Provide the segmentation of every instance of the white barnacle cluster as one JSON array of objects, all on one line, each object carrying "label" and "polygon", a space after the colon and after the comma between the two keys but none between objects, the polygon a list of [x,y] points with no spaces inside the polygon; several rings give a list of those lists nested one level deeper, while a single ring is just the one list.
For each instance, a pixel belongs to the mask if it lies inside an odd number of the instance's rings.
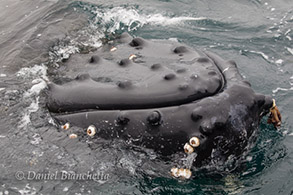
[{"label": "white barnacle cluster", "polygon": [[185,153],[190,154],[194,152],[194,148],[190,145],[187,143],[184,145],[184,149]]},{"label": "white barnacle cluster", "polygon": [[72,134],[69,135],[70,140],[71,139],[73,139],[77,138],[77,134],[72,133]]},{"label": "white barnacle cluster", "polygon": [[173,167],[171,170],[171,175],[177,178],[188,179],[191,177],[192,173],[190,170],[190,169],[179,168]]},{"label": "white barnacle cluster", "polygon": [[189,143],[187,143],[184,145],[184,149],[185,153],[190,154],[194,152],[194,148],[199,146],[200,145],[200,141],[199,138],[196,137],[192,137],[189,141]]},{"label": "white barnacle cluster", "polygon": [[[171,174],[173,177],[185,179],[189,179],[191,177],[192,173],[190,169],[179,168],[173,167],[171,170]],[[192,137],[189,141],[189,143],[187,143],[184,145],[184,149],[185,153],[190,154],[192,154],[194,152],[194,148],[198,147],[200,145],[200,141],[198,137]]]},{"label": "white barnacle cluster", "polygon": [[109,50],[112,52],[116,51],[118,49],[115,47],[113,47]]},{"label": "white barnacle cluster", "polygon": [[96,133],[96,127],[94,125],[90,125],[87,129],[87,134],[91,137],[93,137]]},{"label": "white barnacle cluster", "polygon": [[135,54],[131,54],[129,57],[129,60],[132,60],[136,58],[137,56]]},{"label": "white barnacle cluster", "polygon": [[[70,127],[70,123],[66,122],[68,123],[66,123],[63,125],[61,125],[61,129],[68,130]],[[77,138],[77,134],[73,133],[69,135],[70,140],[71,139],[73,139]]]},{"label": "white barnacle cluster", "polygon": [[66,123],[60,127],[63,128],[61,129],[68,130],[70,127],[70,123]]}]

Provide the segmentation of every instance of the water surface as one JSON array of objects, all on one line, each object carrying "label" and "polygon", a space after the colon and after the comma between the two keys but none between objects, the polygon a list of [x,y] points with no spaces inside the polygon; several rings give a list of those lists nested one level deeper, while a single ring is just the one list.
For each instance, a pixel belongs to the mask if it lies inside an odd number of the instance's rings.
[{"label": "water surface", "polygon": [[[160,194],[164,193],[179,194],[293,194],[293,132],[292,128],[293,94],[293,2],[289,0],[204,1],[198,0],[161,0],[137,1],[131,0],[121,1],[115,0],[103,1],[13,0],[0,0],[0,118],[0,194]],[[242,75],[250,81],[254,90],[264,94],[274,96],[283,116],[283,126],[277,131],[266,123],[266,117],[261,122],[256,140],[247,154],[243,154],[240,168],[231,172],[234,163],[193,170],[193,179],[182,181],[171,178],[168,173],[172,163],[160,160],[153,151],[142,148],[132,147],[119,140],[108,141],[100,139],[94,140],[84,137],[77,139],[68,139],[69,133],[78,133],[77,129],[62,131],[55,127],[45,105],[45,99],[42,91],[50,80],[55,80],[62,76],[62,62],[76,53],[87,52],[101,46],[104,40],[123,32],[127,32],[134,36],[139,36],[149,39],[168,39],[181,42],[200,49],[212,51],[226,59],[232,59],[236,61]],[[50,174],[65,172],[100,174],[107,177],[99,180],[53,179],[30,180],[27,178],[17,180],[16,176],[17,170],[27,174],[31,171]]]}]

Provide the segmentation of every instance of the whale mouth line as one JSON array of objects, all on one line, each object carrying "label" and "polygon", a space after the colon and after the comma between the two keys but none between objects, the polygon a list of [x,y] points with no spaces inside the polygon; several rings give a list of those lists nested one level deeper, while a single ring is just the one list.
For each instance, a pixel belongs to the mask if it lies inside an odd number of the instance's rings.
[{"label": "whale mouth line", "polygon": [[[166,105],[162,104],[148,106],[140,105],[142,106],[135,105],[135,107],[133,108],[128,106],[124,107],[120,107],[119,109],[100,109],[98,106],[96,109],[92,108],[89,108],[77,109],[73,111],[67,110],[68,111],[55,112],[51,112],[52,115],[57,116],[73,114],[80,113],[99,112],[115,111],[120,111],[122,112],[127,110],[131,111],[148,110],[158,109],[167,108],[171,108],[173,107],[186,105],[190,103],[196,103],[207,97],[211,97],[214,95],[219,94],[219,92],[215,92],[214,94],[211,94],[208,96],[200,98],[194,101],[182,100],[181,102],[167,103]],[[223,89],[222,87],[221,89]]]}]

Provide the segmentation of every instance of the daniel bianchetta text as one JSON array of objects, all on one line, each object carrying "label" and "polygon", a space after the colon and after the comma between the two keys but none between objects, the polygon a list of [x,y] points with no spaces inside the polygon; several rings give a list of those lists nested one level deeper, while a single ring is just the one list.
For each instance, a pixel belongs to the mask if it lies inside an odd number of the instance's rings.
[{"label": "daniel bianchetta text", "polygon": [[17,171],[15,174],[15,178],[18,180],[84,180],[103,181],[107,181],[109,178],[109,174],[106,174],[102,172],[97,172],[93,173],[89,171],[84,173],[78,173],[71,171],[53,171],[46,172],[26,171]]}]

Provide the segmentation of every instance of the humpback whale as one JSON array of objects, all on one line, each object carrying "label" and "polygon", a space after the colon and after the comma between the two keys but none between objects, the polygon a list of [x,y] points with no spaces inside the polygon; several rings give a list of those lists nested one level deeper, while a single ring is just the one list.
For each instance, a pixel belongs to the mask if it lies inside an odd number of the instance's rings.
[{"label": "humpback whale", "polygon": [[[196,153],[196,158],[193,163],[194,166],[200,166],[211,160],[212,153],[216,150],[218,155],[228,158],[229,155],[241,155],[247,145],[250,138],[258,127],[261,118],[266,114],[272,113],[268,121],[276,126],[280,125],[280,114],[272,111],[276,108],[274,101],[271,97],[254,92],[249,82],[243,79],[238,70],[235,61],[227,61],[212,52],[197,50],[181,43],[168,40],[148,40],[138,37],[134,38],[124,33],[95,51],[85,54],[76,54],[70,57],[62,66],[63,78],[49,84],[47,91],[47,106],[52,116],[58,124],[64,128],[75,126],[81,127],[91,138],[100,137],[107,139],[122,139],[143,147],[154,149],[158,154],[166,156],[179,152]],[[173,168],[174,176],[179,175],[179,169]],[[188,176],[188,170],[184,170]]]}]

